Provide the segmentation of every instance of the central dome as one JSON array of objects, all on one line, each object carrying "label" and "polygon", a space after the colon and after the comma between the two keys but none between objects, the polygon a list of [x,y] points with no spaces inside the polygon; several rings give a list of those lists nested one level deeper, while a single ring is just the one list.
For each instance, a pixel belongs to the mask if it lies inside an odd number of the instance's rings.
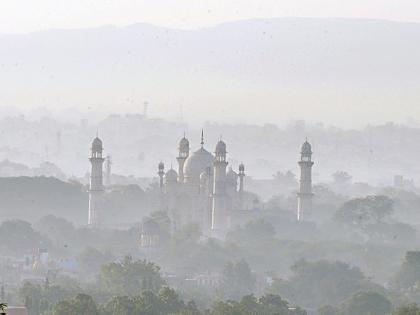
[{"label": "central dome", "polygon": [[200,149],[194,152],[189,156],[185,162],[183,170],[186,182],[195,182],[199,183],[200,175],[203,172],[209,167],[212,168],[213,166],[214,156],[209,152],[202,147]]}]

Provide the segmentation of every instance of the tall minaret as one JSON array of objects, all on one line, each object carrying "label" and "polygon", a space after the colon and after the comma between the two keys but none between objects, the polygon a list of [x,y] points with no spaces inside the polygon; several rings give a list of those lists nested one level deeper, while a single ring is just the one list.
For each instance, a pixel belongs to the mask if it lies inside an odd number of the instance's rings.
[{"label": "tall minaret", "polygon": [[223,236],[227,230],[229,226],[227,209],[226,186],[226,168],[228,163],[226,161],[226,145],[221,139],[216,145],[214,165],[214,175],[213,196],[212,219],[212,229],[216,236]]},{"label": "tall minaret", "polygon": [[312,200],[313,196],[312,189],[312,167],[314,163],[311,159],[312,151],[310,143],[306,140],[302,146],[301,153],[301,159],[298,163],[301,169],[300,184],[300,189],[298,195],[298,210],[297,217],[299,221],[306,221],[311,219],[312,213]]},{"label": "tall minaret", "polygon": [[177,158],[178,164],[179,165],[178,172],[179,179],[177,180],[181,183],[183,183],[184,179],[184,171],[183,173],[184,164],[189,155],[189,142],[187,138],[186,138],[184,133],[184,136],[180,141],[178,149],[179,149],[179,154]]},{"label": "tall minaret", "polygon": [[239,193],[243,193],[244,189],[244,182],[245,172],[245,168],[243,163],[242,162],[239,166],[239,174],[238,172],[239,180]]},{"label": "tall minaret", "polygon": [[239,192],[238,190],[239,196],[239,209],[242,210],[243,210],[244,198],[244,183],[245,171],[245,167],[243,163],[242,162],[239,166],[239,174],[238,172],[239,180]]},{"label": "tall minaret", "polygon": [[97,136],[93,141],[91,151],[91,158],[90,156],[91,168],[90,184],[89,195],[89,213],[88,224],[92,226],[96,226],[100,225],[101,221],[100,215],[102,204],[102,199],[104,191],[103,180],[103,168],[102,170],[104,159],[102,156],[103,149],[102,142]]},{"label": "tall minaret", "polygon": [[158,173],[157,173],[159,177],[159,187],[162,194],[164,191],[164,174],[165,176],[164,167],[164,163],[161,161],[158,165]]}]

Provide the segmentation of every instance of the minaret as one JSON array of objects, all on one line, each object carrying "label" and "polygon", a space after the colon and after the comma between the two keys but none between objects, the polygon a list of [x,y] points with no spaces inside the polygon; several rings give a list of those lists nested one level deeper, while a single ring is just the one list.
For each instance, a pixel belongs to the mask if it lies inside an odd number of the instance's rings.
[{"label": "minaret", "polygon": [[212,219],[212,229],[216,236],[220,237],[224,235],[227,230],[229,226],[228,219],[227,207],[226,188],[226,168],[228,163],[226,161],[226,145],[221,139],[216,145],[214,165],[214,175],[213,196]]},{"label": "minaret", "polygon": [[302,146],[301,153],[301,159],[298,163],[301,169],[300,184],[300,189],[298,195],[298,208],[297,219],[300,221],[306,221],[311,219],[312,213],[312,200],[313,196],[312,189],[312,167],[314,163],[311,159],[312,153],[311,146],[307,140]]},{"label": "minaret", "polygon": [[187,138],[186,138],[184,133],[184,136],[180,141],[178,149],[179,149],[179,154],[177,158],[178,164],[179,165],[178,172],[179,179],[178,180],[181,184],[184,180],[184,171],[183,173],[184,164],[189,155],[189,142]]},{"label": "minaret", "polygon": [[239,210],[243,210],[244,204],[244,183],[245,171],[245,167],[243,163],[242,162],[239,166],[239,171],[238,175],[239,179],[239,192],[238,190],[239,196]]},{"label": "minaret", "polygon": [[242,162],[239,166],[239,174],[238,172],[239,180],[239,193],[242,194],[244,190],[244,182],[245,172],[245,168],[243,163]]},{"label": "minaret", "polygon": [[157,173],[159,177],[159,187],[162,194],[164,191],[164,174],[165,176],[164,167],[164,163],[161,161],[158,165],[158,173]]},{"label": "minaret", "polygon": [[103,168],[102,170],[104,159],[102,156],[103,149],[102,142],[97,136],[93,141],[91,151],[91,158],[90,156],[91,168],[90,184],[89,195],[89,213],[88,224],[92,226],[96,226],[100,225],[101,221],[100,215],[102,204],[102,199],[104,191],[103,180]]}]

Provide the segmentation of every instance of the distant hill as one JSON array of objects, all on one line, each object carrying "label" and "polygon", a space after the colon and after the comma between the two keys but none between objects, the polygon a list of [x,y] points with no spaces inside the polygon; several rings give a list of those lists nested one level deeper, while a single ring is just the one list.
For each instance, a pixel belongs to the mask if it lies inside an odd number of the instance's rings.
[{"label": "distant hill", "polygon": [[[1,202],[0,211],[0,222],[7,219],[20,219],[31,222],[35,222],[44,216],[51,215],[64,218],[74,223],[83,225],[87,224],[89,202],[88,197],[87,188],[76,182],[65,182],[52,177],[0,177],[0,198]],[[135,185],[124,186],[118,187],[113,191],[105,195],[105,199],[102,215],[104,219],[104,224],[117,226],[119,224],[134,224],[141,221],[142,217],[151,211],[157,209],[152,206],[156,204],[142,189]]]},{"label": "distant hill", "polygon": [[8,178],[0,178],[0,200],[2,200],[0,210],[0,220],[14,218],[22,219],[28,221],[35,221],[44,216],[50,214],[65,218],[74,222],[83,223],[87,220],[88,195],[81,185],[63,182],[52,177],[12,177]]},{"label": "distant hill", "polygon": [[[110,26],[88,29],[66,30],[52,30],[21,35],[0,35],[0,81],[4,90],[0,102],[8,105],[77,106],[84,108],[137,108],[145,98],[154,101],[154,111],[165,114],[178,112],[180,104],[184,105],[184,115],[189,119],[238,119],[249,116],[258,121],[284,119],[284,115],[327,120],[330,116],[321,114],[328,109],[331,113],[331,119],[339,119],[342,110],[355,110],[349,117],[354,123],[366,120],[376,124],[376,115],[380,120],[406,118],[418,100],[416,90],[420,81],[420,25],[379,20],[357,19],[276,18],[239,21],[193,31],[172,30],[145,24],[138,24],[119,28]],[[255,113],[253,108],[258,103],[265,111]],[[381,112],[382,106],[392,106],[391,110]]]}]

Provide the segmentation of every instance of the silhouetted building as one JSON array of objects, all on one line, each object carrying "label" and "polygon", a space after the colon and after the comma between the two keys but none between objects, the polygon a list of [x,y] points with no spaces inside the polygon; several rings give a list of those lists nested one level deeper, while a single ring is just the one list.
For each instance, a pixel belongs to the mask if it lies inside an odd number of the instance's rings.
[{"label": "silhouetted building", "polygon": [[300,221],[305,221],[310,220],[312,213],[312,200],[313,196],[312,189],[312,167],[314,163],[312,160],[312,149],[310,143],[306,140],[302,146],[301,151],[301,159],[298,163],[300,167],[301,171],[300,180],[300,188],[298,194],[298,202],[297,219]]},{"label": "silhouetted building", "polygon": [[[226,145],[221,139],[217,144],[214,155],[204,148],[204,138],[202,132],[201,145],[199,149],[190,154],[190,145],[188,140],[185,136],[181,139],[178,147],[179,153],[177,158],[178,164],[178,173],[171,167],[165,174],[163,162],[159,163],[158,169],[159,181],[162,194],[162,210],[167,211],[171,219],[173,231],[184,225],[190,223],[197,223],[205,233],[214,233],[222,237],[230,226],[236,211],[242,210],[241,197],[244,192],[244,167],[242,163],[239,170],[239,175],[231,169],[227,172]],[[238,177],[241,181],[238,191]]]},{"label": "silhouetted building", "polygon": [[88,224],[91,226],[96,226],[100,225],[101,221],[101,213],[103,202],[104,189],[103,182],[103,166],[104,158],[102,157],[103,149],[102,141],[97,137],[93,141],[91,151],[91,155],[90,159],[91,165],[90,184],[89,195],[89,211]]}]

